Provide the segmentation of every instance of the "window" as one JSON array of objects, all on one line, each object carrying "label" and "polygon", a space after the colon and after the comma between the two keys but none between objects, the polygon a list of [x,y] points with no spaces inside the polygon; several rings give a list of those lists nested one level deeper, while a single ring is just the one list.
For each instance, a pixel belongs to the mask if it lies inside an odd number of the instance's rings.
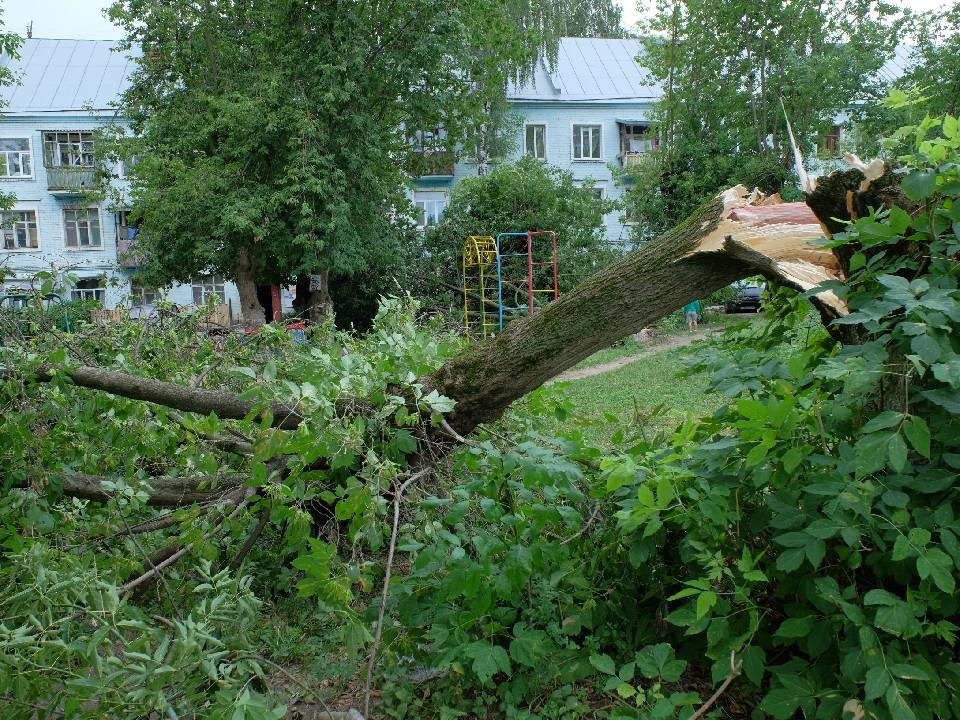
[{"label": "window", "polygon": [[525,154],[529,155],[537,159],[542,160],[546,159],[546,124],[527,124],[525,127]]},{"label": "window", "polygon": [[415,133],[413,141],[416,150],[420,152],[428,152],[432,150],[437,150],[443,147],[447,139],[447,133],[445,129],[440,127],[429,130],[420,130]]},{"label": "window", "polygon": [[160,296],[157,289],[145,287],[134,281],[131,282],[130,298],[132,307],[139,308],[151,307],[155,305]]},{"label": "window", "polygon": [[591,195],[594,199],[599,200],[604,200],[604,187],[584,187],[583,190]]},{"label": "window", "polygon": [[651,126],[644,124],[621,124],[620,128],[621,138],[621,150],[624,160],[624,164],[633,164],[629,159],[651,152],[659,147],[658,135]]},{"label": "window", "polygon": [[447,203],[445,198],[440,199],[424,200],[415,202],[418,213],[418,218],[417,223],[418,227],[422,228],[439,224]]},{"label": "window", "polygon": [[823,153],[830,155],[839,155],[840,151],[840,142],[842,130],[842,125],[833,125],[828,133],[823,136],[822,143]]},{"label": "window", "polygon": [[120,210],[115,213],[116,236],[118,243],[122,245],[135,238],[138,231],[136,224],[132,222],[132,213],[128,210]]},{"label": "window", "polygon": [[72,132],[60,131],[47,131],[43,133],[44,143],[44,162],[47,167],[93,167],[95,163],[93,151],[93,131],[76,131]]},{"label": "window", "polygon": [[98,206],[89,208],[68,208],[64,210],[65,238],[65,247],[80,249],[100,249],[102,245]]},{"label": "window", "polygon": [[573,160],[602,160],[601,129],[601,125],[585,125],[575,124],[573,127]]},{"label": "window", "polygon": [[219,304],[225,302],[225,281],[222,276],[212,275],[208,275],[200,278],[192,279],[193,304],[198,305],[205,305],[209,298],[214,298],[214,302]]},{"label": "window", "polygon": [[32,177],[32,163],[29,138],[0,138],[0,177],[16,178],[21,177]]},{"label": "window", "polygon": [[32,210],[16,210],[2,213],[3,250],[21,250],[38,248],[38,231],[36,211]]},{"label": "window", "polygon": [[94,301],[103,302],[105,290],[102,279],[97,278],[80,279],[71,291],[71,300],[78,301]]}]

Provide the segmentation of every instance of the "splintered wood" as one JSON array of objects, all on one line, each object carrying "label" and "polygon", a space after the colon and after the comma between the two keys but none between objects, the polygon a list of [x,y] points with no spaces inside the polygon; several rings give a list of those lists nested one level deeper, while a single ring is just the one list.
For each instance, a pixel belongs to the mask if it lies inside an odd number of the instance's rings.
[{"label": "splintered wood", "polygon": [[[738,185],[724,192],[721,196],[724,204],[723,215],[716,228],[704,236],[694,253],[735,252],[745,250],[756,256],[758,273],[772,276],[781,282],[802,291],[810,290],[825,281],[842,279],[842,270],[834,254],[820,243],[827,232],[811,209],[803,202],[784,203],[779,195],[767,196],[757,190],[750,193],[744,185]],[[830,290],[816,295],[818,300],[828,306],[838,315],[845,315],[848,311],[844,303]]]}]

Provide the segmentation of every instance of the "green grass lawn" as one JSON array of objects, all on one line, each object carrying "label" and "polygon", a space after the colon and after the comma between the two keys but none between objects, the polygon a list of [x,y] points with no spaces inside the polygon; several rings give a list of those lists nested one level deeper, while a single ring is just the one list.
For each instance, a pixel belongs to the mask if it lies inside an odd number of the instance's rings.
[{"label": "green grass lawn", "polygon": [[[613,371],[577,380],[553,383],[544,390],[550,396],[565,399],[573,404],[573,415],[563,420],[548,416],[543,420],[545,433],[560,433],[575,427],[581,430],[587,442],[601,446],[609,446],[618,430],[632,436],[642,429],[649,435],[662,431],[669,432],[690,413],[699,416],[714,412],[726,399],[707,390],[707,376],[701,374],[683,377],[684,359],[690,352],[690,347],[685,347],[652,354]],[[659,404],[665,406],[659,412],[653,413]]]},{"label": "green grass lawn", "polygon": [[[656,334],[653,340],[642,343],[636,342],[632,336],[610,347],[602,349],[574,366],[570,369],[581,369],[594,366],[643,352],[656,347],[658,343],[668,338],[679,335],[685,335],[688,331],[682,317],[676,315],[669,318],[654,328]],[[700,324],[701,329],[712,330],[720,330],[731,324],[742,321],[742,317],[733,317],[721,314],[709,313]]]}]

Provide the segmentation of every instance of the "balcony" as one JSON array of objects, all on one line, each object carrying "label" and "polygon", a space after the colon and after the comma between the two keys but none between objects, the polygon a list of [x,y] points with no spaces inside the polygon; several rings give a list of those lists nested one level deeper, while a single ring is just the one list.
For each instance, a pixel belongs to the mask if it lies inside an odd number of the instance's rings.
[{"label": "balcony", "polygon": [[140,267],[140,263],[135,252],[135,232],[133,237],[129,237],[129,233],[125,227],[118,228],[117,243],[117,262],[120,267],[125,268],[132,269]]},{"label": "balcony", "polygon": [[82,166],[46,166],[48,191],[55,195],[68,196],[82,195],[93,190],[95,186],[95,168]]},{"label": "balcony", "polygon": [[455,159],[453,153],[449,151],[441,151],[425,149],[415,155],[411,161],[411,176],[417,177],[453,176]]}]

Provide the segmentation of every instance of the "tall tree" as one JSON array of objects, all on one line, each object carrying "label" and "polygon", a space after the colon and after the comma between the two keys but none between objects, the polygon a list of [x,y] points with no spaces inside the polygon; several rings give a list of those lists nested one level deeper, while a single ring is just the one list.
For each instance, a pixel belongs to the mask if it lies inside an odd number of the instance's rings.
[{"label": "tall tree", "polygon": [[807,0],[785,3],[755,3],[744,0],[718,3],[707,0],[659,0],[639,5],[650,18],[644,25],[644,62],[654,78],[664,84],[664,95],[656,110],[665,146],[653,171],[647,171],[642,193],[660,199],[661,225],[651,228],[655,232],[683,217],[689,207],[730,182],[758,182],[765,190],[776,191],[787,177],[791,163],[781,102],[800,141],[810,147],[819,133],[833,125],[837,114],[867,96],[879,79],[875,75],[894,48],[891,8],[882,1],[841,0],[831,3]]},{"label": "tall tree", "polygon": [[[4,31],[3,8],[0,6],[0,54],[15,59],[19,58],[19,51],[22,44],[22,38],[15,33]],[[0,87],[15,84],[19,81],[12,71],[6,65],[0,65]],[[14,195],[0,193],[0,209],[10,208],[16,199]],[[5,103],[0,102],[0,110]]]},{"label": "tall tree", "polygon": [[922,108],[933,117],[947,113],[955,115],[960,109],[960,2],[955,2],[940,9],[916,16],[911,24],[910,40],[914,47],[911,57],[911,67],[896,83],[901,88],[912,90],[923,97]]},{"label": "tall tree", "polygon": [[[408,206],[403,181],[418,159],[409,137],[418,129],[442,126],[452,143],[485,107],[484,87],[500,87],[511,69],[528,62],[530,47],[515,30],[502,3],[405,0],[387,5],[371,0],[312,4],[289,0],[254,0],[250,2],[172,0],[159,5],[147,0],[119,0],[109,12],[127,32],[127,43],[141,51],[130,89],[123,96],[122,113],[132,121],[132,135],[123,152],[140,157],[130,180],[135,210],[143,219],[139,243],[147,276],[162,283],[212,271],[236,280],[247,322],[261,323],[265,317],[256,296],[256,283],[279,283],[298,275],[358,272],[401,240]],[[499,83],[474,83],[476,77],[501,78]],[[485,49],[468,40],[483,36]]]}]

